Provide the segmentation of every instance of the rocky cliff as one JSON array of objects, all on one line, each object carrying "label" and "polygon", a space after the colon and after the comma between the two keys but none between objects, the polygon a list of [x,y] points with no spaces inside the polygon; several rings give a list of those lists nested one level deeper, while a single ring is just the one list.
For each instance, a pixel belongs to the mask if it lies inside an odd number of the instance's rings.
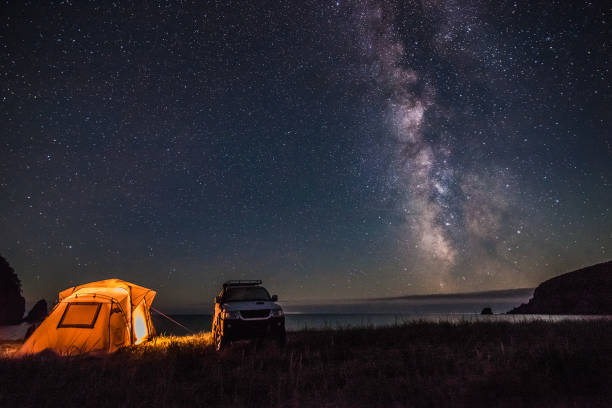
[{"label": "rocky cliff", "polygon": [[612,315],[612,260],[604,263],[591,266],[555,277],[542,283],[535,289],[534,294],[527,304],[523,304],[507,313],[514,314],[607,314]]}]

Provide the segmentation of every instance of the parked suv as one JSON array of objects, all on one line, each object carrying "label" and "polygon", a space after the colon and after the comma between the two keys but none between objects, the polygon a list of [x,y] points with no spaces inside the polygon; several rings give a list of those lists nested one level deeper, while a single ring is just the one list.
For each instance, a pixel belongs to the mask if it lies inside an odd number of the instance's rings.
[{"label": "parked suv", "polygon": [[279,346],[283,347],[286,341],[285,324],[285,318],[282,308],[275,303],[278,299],[276,295],[270,296],[269,292],[261,285],[262,280],[231,280],[223,283],[223,288],[219,295],[215,298],[215,302],[212,329],[213,340],[216,350],[220,351],[225,345],[234,340],[265,338],[276,340]]}]

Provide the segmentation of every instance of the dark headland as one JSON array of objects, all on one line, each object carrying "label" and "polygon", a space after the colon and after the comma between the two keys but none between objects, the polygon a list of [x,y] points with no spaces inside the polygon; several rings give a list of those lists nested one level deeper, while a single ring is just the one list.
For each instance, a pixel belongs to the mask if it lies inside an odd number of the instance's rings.
[{"label": "dark headland", "polygon": [[543,282],[535,289],[534,294],[527,304],[522,304],[507,313],[511,314],[558,314],[599,315],[612,315],[612,261],[608,261],[561,275]]}]

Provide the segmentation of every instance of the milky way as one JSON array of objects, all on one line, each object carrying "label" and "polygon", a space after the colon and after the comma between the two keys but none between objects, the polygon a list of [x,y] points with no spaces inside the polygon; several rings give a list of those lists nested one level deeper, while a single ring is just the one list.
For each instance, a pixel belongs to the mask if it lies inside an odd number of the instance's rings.
[{"label": "milky way", "polygon": [[610,9],[594,3],[423,1],[280,2],[274,7],[253,2],[161,2],[142,6],[119,1],[111,5],[14,3],[2,5],[0,72],[1,159],[0,164],[0,251],[19,272],[27,300],[53,299],[58,290],[85,281],[117,276],[160,290],[159,304],[186,311],[207,307],[222,281],[231,278],[261,278],[284,298],[349,298],[529,287],[570,269],[608,259],[612,242],[610,113],[612,106],[610,71]]},{"label": "milky way", "polygon": [[455,262],[457,251],[444,228],[452,221],[445,200],[449,190],[445,183],[452,182],[453,170],[447,165],[442,152],[443,147],[426,142],[423,137],[424,118],[427,111],[434,103],[433,90],[427,89],[418,95],[412,88],[420,81],[418,75],[403,63],[405,52],[403,44],[398,40],[392,20],[393,15],[385,17],[385,13],[390,13],[379,4],[362,4],[363,8],[357,12],[358,23],[363,27],[363,50],[373,61],[373,72],[377,84],[388,94],[387,98],[390,134],[397,143],[396,154],[392,160],[390,175],[403,196],[399,204],[405,220],[408,236],[403,241],[405,245],[411,245],[423,253],[419,261],[426,263],[425,267],[431,270],[427,279],[438,281],[441,286],[448,270]]},{"label": "milky way", "polygon": [[[396,210],[402,214],[404,230],[398,235],[399,251],[405,253],[405,270],[421,286],[431,290],[459,290],[465,286],[466,274],[472,281],[495,275],[498,280],[513,281],[515,285],[526,284],[517,261],[509,252],[520,247],[520,235],[526,232],[525,221],[520,217],[532,210],[528,201],[517,201],[517,179],[511,168],[497,166],[494,162],[467,169],[453,157],[453,150],[461,140],[427,140],[424,134],[426,126],[440,132],[434,122],[440,118],[428,113],[436,109],[436,89],[420,75],[431,74],[431,68],[426,66],[418,73],[406,62],[408,50],[396,25],[398,5],[374,1],[359,3],[354,20],[359,27],[361,50],[369,67],[365,74],[375,78],[375,84],[384,94],[394,153],[389,163],[390,184],[400,195]],[[476,61],[489,65],[499,62],[481,56],[503,53],[486,28],[488,23],[480,19],[481,2],[447,2],[426,1],[407,7],[422,7],[422,12],[435,21],[430,43],[435,53],[459,66],[472,64]],[[470,77],[474,74],[467,70],[461,74]],[[454,106],[446,108],[453,115]],[[418,41],[408,47],[419,47]]]}]

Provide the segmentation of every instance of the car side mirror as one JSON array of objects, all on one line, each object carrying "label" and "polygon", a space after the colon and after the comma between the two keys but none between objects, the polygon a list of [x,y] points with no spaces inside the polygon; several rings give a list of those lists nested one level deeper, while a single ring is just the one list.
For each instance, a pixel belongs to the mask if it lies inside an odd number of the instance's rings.
[{"label": "car side mirror", "polygon": [[278,301],[278,296],[276,295],[272,295],[271,298],[272,301],[274,302]]},{"label": "car side mirror", "polygon": [[216,296],[215,299],[215,303],[222,303],[222,297],[220,296]]}]

